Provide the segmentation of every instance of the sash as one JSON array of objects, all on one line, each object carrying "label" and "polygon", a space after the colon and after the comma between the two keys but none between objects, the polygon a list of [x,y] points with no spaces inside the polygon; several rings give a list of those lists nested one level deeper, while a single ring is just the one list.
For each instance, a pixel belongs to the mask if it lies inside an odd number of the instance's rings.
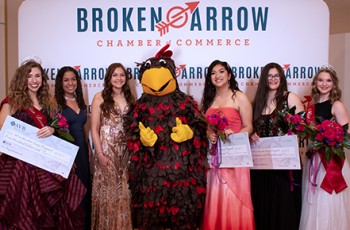
[{"label": "sash", "polygon": [[308,125],[312,125],[316,126],[315,109],[315,105],[311,103],[307,106],[306,111],[305,120]]},{"label": "sash", "polygon": [[[28,113],[31,116],[35,123],[38,128],[42,128],[47,125],[47,120],[45,116],[42,112],[37,109],[33,107],[34,108],[28,108],[22,107],[22,109]],[[4,104],[9,103],[9,96],[6,96],[1,102],[0,107],[0,111],[3,105]]]},{"label": "sash", "polygon": [[32,118],[34,121],[36,125],[39,129],[45,127],[47,124],[47,120],[43,113],[37,109],[33,107],[31,108],[26,108],[22,107],[22,109],[28,113]]},{"label": "sash", "polygon": [[2,106],[5,104],[9,103],[9,96],[6,97],[1,101],[0,108],[1,111]]},{"label": "sash", "polygon": [[[326,171],[326,172],[325,176],[320,187],[330,194],[332,194],[333,190],[337,193],[341,192],[343,190],[348,187],[342,174],[342,170],[344,163],[344,159],[333,153],[330,162],[327,162],[325,155],[324,149],[320,149],[316,151],[319,155],[322,163]],[[307,107],[306,114],[306,121],[308,125],[316,125],[315,110],[315,105],[310,103],[311,104]]]}]

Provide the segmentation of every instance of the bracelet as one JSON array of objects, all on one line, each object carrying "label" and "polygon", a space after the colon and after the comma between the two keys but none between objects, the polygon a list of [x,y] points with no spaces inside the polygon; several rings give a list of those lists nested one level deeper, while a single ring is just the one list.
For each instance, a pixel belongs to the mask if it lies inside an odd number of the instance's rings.
[{"label": "bracelet", "polygon": [[102,152],[96,152],[96,154],[97,156],[102,154]]}]

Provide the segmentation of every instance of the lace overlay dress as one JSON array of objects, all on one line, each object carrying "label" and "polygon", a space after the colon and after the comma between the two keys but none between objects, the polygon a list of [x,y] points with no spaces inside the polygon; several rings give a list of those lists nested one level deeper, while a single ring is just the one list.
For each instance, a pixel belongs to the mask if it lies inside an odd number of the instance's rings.
[{"label": "lace overlay dress", "polygon": [[106,118],[101,115],[101,121],[100,136],[102,145],[103,153],[113,163],[103,168],[99,167],[97,156],[95,156],[95,168],[93,177],[92,200],[92,229],[104,229],[108,230],[113,229],[124,229],[122,230],[132,229],[131,219],[130,202],[131,197],[128,184],[128,166],[129,156],[126,150],[126,142],[123,127],[123,116],[128,110],[127,106],[122,112],[119,107],[116,107],[110,115],[110,118]]}]

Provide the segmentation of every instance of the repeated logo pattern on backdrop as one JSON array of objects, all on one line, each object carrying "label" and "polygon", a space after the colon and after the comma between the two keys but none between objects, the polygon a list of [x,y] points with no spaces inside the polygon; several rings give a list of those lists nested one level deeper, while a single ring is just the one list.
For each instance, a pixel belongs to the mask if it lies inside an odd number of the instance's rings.
[{"label": "repeated logo pattern on backdrop", "polygon": [[135,64],[152,56],[165,44],[170,43],[177,67],[176,72],[180,88],[185,92],[194,96],[200,102],[207,66],[215,59],[225,60],[230,64],[242,91],[246,92],[251,100],[254,96],[261,69],[265,64],[272,61],[277,62],[284,67],[288,80],[290,90],[296,92],[302,99],[309,91],[312,77],[321,65],[327,63],[328,57],[329,25],[329,13],[326,4],[321,0],[274,0],[264,1],[258,0],[186,1],[134,0],[126,1],[44,0],[27,0],[21,5],[19,15],[19,61],[29,57],[36,56],[40,58],[53,87],[55,77],[60,67],[66,65],[74,66],[82,76],[86,100],[90,104],[95,93],[102,89],[104,75],[109,64],[113,62],[121,62],[127,67],[135,95],[139,97],[142,91],[138,81],[139,70]]}]

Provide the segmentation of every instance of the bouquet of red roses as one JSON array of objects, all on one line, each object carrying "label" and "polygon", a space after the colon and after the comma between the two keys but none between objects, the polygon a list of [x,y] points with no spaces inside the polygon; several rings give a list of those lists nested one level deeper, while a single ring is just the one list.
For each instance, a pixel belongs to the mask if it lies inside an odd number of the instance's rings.
[{"label": "bouquet of red roses", "polygon": [[341,126],[340,124],[335,121],[331,120],[323,120],[320,124],[316,125],[315,129],[310,138],[312,141],[311,146],[313,154],[318,153],[320,157],[322,163],[326,171],[325,176],[320,186],[323,189],[332,195],[333,189],[337,194],[348,187],[344,178],[342,174],[342,170],[344,163],[345,157],[344,148],[350,148],[350,136],[348,132],[348,125]]},{"label": "bouquet of red roses", "polygon": [[309,138],[312,133],[314,133],[315,128],[311,126],[310,126],[306,123],[304,118],[305,114],[306,113],[302,112],[295,114],[296,107],[294,105],[292,108],[285,112],[281,114],[283,121],[284,119],[288,126],[288,135],[295,134],[302,138]]},{"label": "bouquet of red roses", "polygon": [[350,134],[347,132],[348,128],[348,124],[342,126],[338,123],[334,121],[330,120],[324,120],[321,124],[317,124],[311,137],[312,143],[311,148],[315,150],[323,149],[327,162],[330,162],[333,154],[337,155],[345,160],[344,148],[350,148]]},{"label": "bouquet of red roses", "polygon": [[65,117],[60,113],[56,107],[49,106],[48,111],[49,119],[48,117],[49,126],[53,127],[55,130],[56,133],[57,131],[58,136],[68,141],[72,141],[73,143],[74,139],[73,137],[69,132],[69,126]]}]

